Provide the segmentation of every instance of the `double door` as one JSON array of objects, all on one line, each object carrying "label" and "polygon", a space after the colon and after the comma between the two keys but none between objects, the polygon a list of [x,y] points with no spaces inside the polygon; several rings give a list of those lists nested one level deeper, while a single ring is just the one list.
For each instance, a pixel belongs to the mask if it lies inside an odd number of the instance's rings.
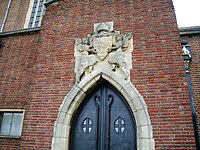
[{"label": "double door", "polygon": [[100,86],[87,97],[81,105],[77,112],[72,125],[70,143],[70,150],[136,150],[136,130],[134,118],[130,111],[128,106],[125,102],[124,98],[113,88],[106,84]]}]

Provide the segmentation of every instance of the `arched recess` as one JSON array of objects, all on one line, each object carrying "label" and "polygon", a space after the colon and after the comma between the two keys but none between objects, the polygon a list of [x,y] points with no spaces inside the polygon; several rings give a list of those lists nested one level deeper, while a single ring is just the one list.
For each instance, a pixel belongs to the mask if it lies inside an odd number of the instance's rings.
[{"label": "arched recess", "polygon": [[71,123],[74,115],[79,106],[86,96],[89,90],[98,84],[99,80],[103,79],[109,82],[113,87],[119,91],[126,100],[131,109],[131,110],[134,115],[136,123],[137,137],[137,150],[153,150],[155,149],[153,136],[153,132],[151,123],[149,115],[147,110],[147,106],[143,98],[131,82],[123,79],[119,77],[116,73],[108,69],[102,67],[96,70],[89,74],[78,84],[74,86],[65,98],[59,110],[57,119],[54,126],[54,135],[52,141],[52,150],[65,150],[69,149]]}]

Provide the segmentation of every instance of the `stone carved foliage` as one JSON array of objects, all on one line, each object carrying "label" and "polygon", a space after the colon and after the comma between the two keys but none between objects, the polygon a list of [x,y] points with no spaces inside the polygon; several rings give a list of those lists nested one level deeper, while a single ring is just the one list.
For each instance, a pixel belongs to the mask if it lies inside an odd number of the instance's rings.
[{"label": "stone carved foliage", "polygon": [[133,41],[132,36],[130,33],[123,35],[118,31],[113,30],[113,22],[107,22],[103,23],[100,23],[94,24],[94,31],[92,34],[88,34],[86,38],[76,39],[75,44],[75,64],[76,82],[80,82],[84,77],[85,76],[93,71],[102,67],[105,67],[110,69],[117,74],[122,78],[126,80],[130,80],[130,70],[132,67],[132,62],[131,53],[133,49]]}]

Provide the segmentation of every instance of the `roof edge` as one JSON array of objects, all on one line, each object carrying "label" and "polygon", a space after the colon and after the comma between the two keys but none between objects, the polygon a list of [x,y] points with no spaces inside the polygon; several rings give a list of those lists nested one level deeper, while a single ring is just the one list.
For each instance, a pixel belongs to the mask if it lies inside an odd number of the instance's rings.
[{"label": "roof edge", "polygon": [[[9,35],[24,34],[29,34],[35,32],[39,32],[41,29],[41,27],[36,27],[32,28],[29,28],[16,30],[12,31],[0,32],[0,37],[8,36]],[[200,26],[192,26],[190,27],[181,27],[179,28],[179,32],[180,36],[192,35],[196,34],[200,34]],[[50,0],[52,3],[48,5],[50,5],[54,2],[51,1],[57,2],[59,0]]]},{"label": "roof edge", "polygon": [[16,30],[12,31],[0,32],[0,37],[2,37],[12,35],[24,34],[28,34],[38,32],[41,30],[41,27],[35,27],[33,28],[29,28]]},{"label": "roof edge", "polygon": [[181,27],[179,28],[180,36],[188,35],[199,34],[200,34],[200,26],[193,26],[189,27]]},{"label": "roof edge", "polygon": [[45,4],[44,2],[45,7],[48,7],[50,5],[57,4],[58,0],[46,0]]}]

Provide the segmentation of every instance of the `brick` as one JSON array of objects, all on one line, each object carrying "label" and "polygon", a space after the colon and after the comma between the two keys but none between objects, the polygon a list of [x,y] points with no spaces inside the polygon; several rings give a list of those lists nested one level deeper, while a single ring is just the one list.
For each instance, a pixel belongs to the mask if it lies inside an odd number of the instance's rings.
[{"label": "brick", "polygon": [[[140,0],[133,1],[121,0],[106,1],[100,0],[77,1],[60,0],[57,5],[48,6],[43,22],[40,33],[24,35],[13,35],[2,37],[0,39],[4,42],[4,46],[0,48],[2,52],[0,59],[0,65],[1,99],[0,108],[18,108],[26,110],[22,134],[21,139],[0,139],[0,148],[5,147],[9,149],[51,149],[52,139],[54,132],[54,124],[56,120],[60,106],[65,97],[75,85],[74,62],[74,44],[75,38],[81,38],[92,32],[94,23],[100,22],[113,21],[115,30],[119,31],[123,34],[129,32],[133,33],[134,38],[133,63],[133,68],[131,71],[131,81],[142,96],[147,105],[147,112],[143,112],[144,117],[148,113],[152,124],[154,141],[147,142],[154,146],[155,142],[155,149],[195,149],[194,136],[190,107],[187,91],[187,86],[181,49],[179,33],[176,22],[172,1],[164,0],[157,1],[149,0],[144,1]],[[193,75],[194,85],[199,82],[198,76],[198,68],[194,67],[192,71],[197,73]],[[140,144],[153,139],[139,140]],[[193,91],[197,98],[199,93],[198,89]],[[149,122],[141,122],[140,125],[149,125]],[[60,143],[65,143],[67,139],[63,139]],[[195,106],[200,107],[197,102]],[[136,115],[141,112],[137,110]],[[193,57],[198,57],[197,53]],[[91,79],[96,80],[91,75]],[[199,48],[197,44],[195,49]],[[59,145],[62,147],[67,145]],[[194,61],[193,63],[199,63]]]}]

